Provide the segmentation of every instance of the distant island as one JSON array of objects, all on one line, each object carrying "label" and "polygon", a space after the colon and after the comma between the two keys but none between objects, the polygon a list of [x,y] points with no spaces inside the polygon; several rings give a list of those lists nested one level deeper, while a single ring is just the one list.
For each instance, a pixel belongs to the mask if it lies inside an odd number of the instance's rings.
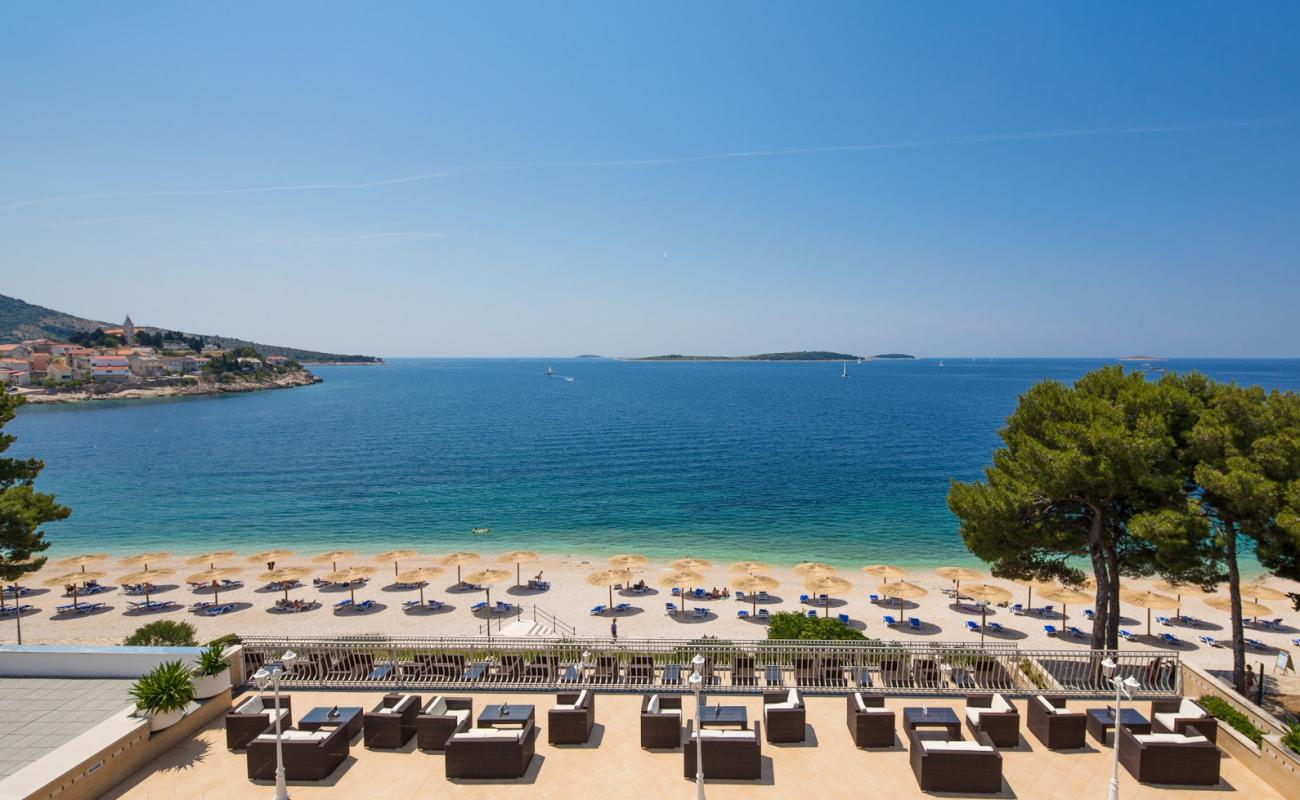
[{"label": "distant island", "polygon": [[370,356],[343,355],[258,344],[239,339],[207,336],[135,324],[128,314],[122,324],[115,326],[66,314],[0,295],[0,390],[16,393],[31,403],[72,403],[92,400],[205,395],[310,385],[322,380],[304,367],[302,363],[375,364],[383,361]]},{"label": "distant island", "polygon": [[1119,360],[1127,362],[1130,361],[1165,361],[1169,359],[1166,357],[1143,355],[1133,355],[1120,358]]},{"label": "distant island", "polygon": [[585,359],[594,359],[603,358],[603,356],[594,354],[580,354],[576,356],[576,358]]},{"label": "distant island", "polygon": [[631,359],[637,361],[668,361],[672,362],[693,361],[856,361],[860,359],[913,359],[913,355],[893,353],[870,356],[865,356],[827,351],[791,351],[741,356],[711,356],[672,354],[644,357]]}]

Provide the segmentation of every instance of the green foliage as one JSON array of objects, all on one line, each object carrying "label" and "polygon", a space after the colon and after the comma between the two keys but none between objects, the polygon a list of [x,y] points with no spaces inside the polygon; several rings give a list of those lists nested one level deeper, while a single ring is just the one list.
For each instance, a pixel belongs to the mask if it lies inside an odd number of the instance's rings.
[{"label": "green foliage", "polygon": [[122,643],[127,646],[178,646],[191,647],[197,645],[195,626],[187,622],[167,620],[158,620],[139,627]]},{"label": "green foliage", "polygon": [[194,691],[190,668],[180,661],[164,662],[137,680],[130,690],[130,695],[135,701],[138,709],[148,712],[158,714],[182,710],[194,700]]},{"label": "green foliage", "polygon": [[1032,683],[1040,690],[1045,690],[1049,688],[1049,683],[1047,679],[1037,667],[1028,658],[1022,658],[1019,664],[1020,670],[1026,677]]},{"label": "green foliage", "polygon": [[1212,716],[1228,725],[1244,735],[1257,745],[1261,744],[1264,732],[1253,724],[1247,716],[1234,708],[1227,702],[1219,697],[1211,695],[1202,695],[1196,702]]},{"label": "green foliage", "polygon": [[98,327],[89,332],[80,331],[72,334],[67,338],[71,343],[87,347],[103,348],[118,347],[124,344],[123,340],[115,335],[106,334],[102,327]]},{"label": "green foliage", "polygon": [[233,633],[229,633],[216,638],[210,641],[208,646],[219,646],[223,649],[241,643],[243,639],[238,635]]},{"label": "green foliage", "polygon": [[212,643],[199,654],[197,664],[194,670],[194,675],[207,677],[221,674],[229,667],[229,660],[223,655],[224,647],[216,643]]},{"label": "green foliage", "polygon": [[[53,495],[35,491],[33,483],[45,464],[37,459],[16,459],[0,457],[0,582],[15,582],[24,575],[40,570],[47,559],[39,555],[51,545],[44,537],[40,525],[69,517],[70,509],[57,503]],[[14,418],[16,408],[23,402],[23,398],[0,391],[0,455],[15,442],[15,437],[3,433],[3,427]]]},{"label": "green foliage", "polygon": [[1300,723],[1296,723],[1289,726],[1288,731],[1281,738],[1282,744],[1294,752],[1300,755]]},{"label": "green foliage", "polygon": [[780,612],[771,616],[768,627],[768,640],[779,640],[795,639],[802,640],[863,640],[867,638],[860,632],[846,625],[836,618],[820,617],[812,618],[798,612]]}]

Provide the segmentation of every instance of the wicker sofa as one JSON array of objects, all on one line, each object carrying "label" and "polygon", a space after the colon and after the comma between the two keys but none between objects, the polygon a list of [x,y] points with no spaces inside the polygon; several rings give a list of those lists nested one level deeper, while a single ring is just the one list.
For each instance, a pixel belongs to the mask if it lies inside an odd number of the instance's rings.
[{"label": "wicker sofa", "polygon": [[1189,698],[1182,698],[1173,700],[1156,700],[1151,702],[1152,733],[1174,733],[1203,736],[1213,743],[1217,742],[1218,722],[1195,701]]},{"label": "wicker sofa", "polygon": [[435,697],[420,711],[415,720],[417,743],[418,749],[425,751],[443,751],[449,737],[458,732],[468,730],[471,724],[473,713],[473,698],[444,697],[440,695]]},{"label": "wicker sofa", "polygon": [[1081,712],[1068,712],[1066,698],[1062,696],[1037,695],[1028,700],[1027,728],[1049,749],[1076,749],[1085,747],[1086,725],[1086,715]]},{"label": "wicker sofa", "polygon": [[787,691],[767,692],[763,693],[763,718],[768,743],[795,743],[804,741],[806,725],[806,706],[803,698],[795,687]]},{"label": "wicker sofa", "polygon": [[[227,745],[228,749],[233,750],[243,749],[258,736],[274,727],[275,721],[275,697],[271,695],[253,695],[243,701],[227,714],[225,722]],[[280,709],[280,723],[282,730],[292,727],[291,700],[288,695],[281,695],[279,699]]]},{"label": "wicker sofa", "polygon": [[382,749],[397,749],[403,747],[416,733],[416,720],[421,710],[421,696],[412,694],[386,694],[375,708],[365,714],[363,720],[364,747]]},{"label": "wicker sofa", "polygon": [[905,734],[908,739],[909,760],[918,784],[923,791],[970,793],[996,793],[1002,790],[1002,757],[987,733],[976,733],[973,741],[947,739],[945,734],[930,730],[919,731],[905,726]]},{"label": "wicker sofa", "polygon": [[[328,778],[349,756],[349,733],[345,725],[310,732],[297,730],[282,731],[283,760],[286,779],[292,781],[319,781]],[[273,732],[261,734],[248,743],[246,750],[248,776],[250,780],[270,780],[276,777],[276,738]]]},{"label": "wicker sofa", "polygon": [[640,747],[648,749],[675,749],[682,744],[682,697],[678,695],[655,695],[643,697],[640,716]]},{"label": "wicker sofa", "polygon": [[1018,710],[1000,692],[992,695],[968,695],[965,713],[967,727],[976,738],[981,733],[987,733],[996,747],[1016,747],[1019,743],[1020,716]]},{"label": "wicker sofa", "polygon": [[[717,779],[756,780],[761,779],[761,723],[756,721],[752,729],[738,730],[703,729],[699,744],[702,754],[704,778]],[[692,722],[688,721],[686,727],[686,741],[683,750],[683,777],[694,779],[696,775],[696,741]]]},{"label": "wicker sofa", "polygon": [[474,728],[453,734],[445,743],[445,768],[447,779],[513,779],[522,777],[527,771],[535,753],[536,726],[530,718],[522,728]]},{"label": "wicker sofa", "polygon": [[894,744],[896,718],[893,711],[885,708],[883,696],[865,696],[858,692],[853,692],[846,697],[847,725],[856,747],[890,747]]},{"label": "wicker sofa", "polygon": [[547,730],[549,744],[560,745],[584,744],[588,742],[595,722],[595,693],[584,689],[576,693],[557,693],[557,704],[549,710]]},{"label": "wicker sofa", "polygon": [[1119,760],[1133,777],[1143,783],[1186,785],[1217,785],[1219,781],[1221,754],[1216,744],[1205,737],[1197,735],[1188,736],[1176,733],[1135,734],[1127,727],[1120,724],[1116,731],[1116,744]]}]

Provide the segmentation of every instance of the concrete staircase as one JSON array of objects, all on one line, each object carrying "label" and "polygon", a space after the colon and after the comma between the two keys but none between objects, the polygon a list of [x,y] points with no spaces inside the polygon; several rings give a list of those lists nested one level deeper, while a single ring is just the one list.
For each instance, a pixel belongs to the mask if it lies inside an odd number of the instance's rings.
[{"label": "concrete staircase", "polygon": [[519,619],[502,628],[497,634],[498,636],[519,638],[528,637],[550,637],[554,635],[548,627],[537,621],[528,619]]}]

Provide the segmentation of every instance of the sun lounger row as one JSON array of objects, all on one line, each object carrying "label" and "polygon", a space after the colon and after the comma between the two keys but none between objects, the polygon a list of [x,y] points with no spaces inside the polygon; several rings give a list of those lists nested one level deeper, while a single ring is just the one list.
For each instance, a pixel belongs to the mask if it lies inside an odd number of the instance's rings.
[{"label": "sun lounger row", "polygon": [[56,606],[56,613],[71,613],[84,614],[106,608],[106,604],[102,602],[88,603],[76,602],[78,603],[67,604]]},{"label": "sun lounger row", "polygon": [[148,611],[162,611],[180,607],[176,602],[169,600],[162,601],[148,600],[146,601],[128,601],[128,605],[131,610]]},{"label": "sun lounger row", "polygon": [[21,605],[13,605],[7,606],[0,610],[0,616],[14,616],[27,613],[36,609],[34,605],[28,604]]}]

